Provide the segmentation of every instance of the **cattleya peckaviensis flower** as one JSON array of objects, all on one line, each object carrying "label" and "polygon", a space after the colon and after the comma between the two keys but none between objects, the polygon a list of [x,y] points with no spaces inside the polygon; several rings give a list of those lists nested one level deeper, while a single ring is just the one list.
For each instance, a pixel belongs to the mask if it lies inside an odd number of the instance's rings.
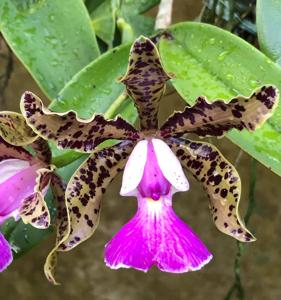
[{"label": "cattleya peckaviensis flower", "polygon": [[[136,196],[138,201],[138,209],[135,215],[105,246],[105,264],[114,270],[123,267],[146,271],[153,265],[166,272],[179,273],[201,269],[212,257],[211,253],[190,228],[177,216],[172,207],[172,194],[189,190],[189,183],[184,173],[183,168],[190,172],[203,186],[209,196],[212,216],[216,226],[221,231],[243,242],[255,241],[254,237],[245,226],[238,213],[238,207],[241,190],[241,182],[236,170],[213,145],[202,141],[192,141],[187,138],[189,133],[196,134],[201,137],[211,136],[220,137],[232,129],[253,131],[269,118],[277,105],[278,93],[274,86],[264,86],[255,91],[249,98],[237,96],[227,104],[220,100],[210,103],[203,97],[199,97],[193,107],[187,107],[184,111],[175,113],[159,128],[157,119],[159,102],[164,92],[166,83],[170,78],[163,68],[157,48],[150,39],[142,37],[135,41],[131,49],[127,73],[120,80],[126,87],[126,91],[134,101],[138,111],[140,122],[139,130],[120,117],[108,121],[101,115],[95,115],[89,120],[83,120],[77,117],[76,112],[56,113],[51,111],[44,106],[39,98],[30,92],[26,92],[22,98],[21,108],[27,122],[39,136],[45,139],[54,141],[60,149],[68,148],[87,153],[92,153],[71,178],[66,189],[66,203],[68,218],[62,217],[58,227],[57,244],[48,257],[45,266],[45,272],[49,280],[54,282],[55,252],[60,251],[68,251],[87,239],[94,233],[99,221],[102,195],[113,178],[124,169],[123,179],[120,194],[124,196]],[[95,148],[107,139],[122,140],[113,146],[101,149]]]},{"label": "cattleya peckaviensis flower", "polygon": [[[0,112],[0,226],[8,219],[12,217],[16,220],[22,219],[25,224],[30,224],[36,228],[43,229],[48,228],[50,224],[50,214],[44,198],[44,197],[51,182],[55,191],[59,191],[58,187],[62,185],[59,178],[53,173],[54,167],[50,163],[51,157],[51,153],[45,140],[37,136],[26,123],[22,115],[14,112],[4,112]],[[0,231],[0,272],[7,268],[13,258],[11,246]],[[35,153],[34,156],[23,147],[28,146],[32,148]],[[60,191],[60,196],[65,192]]]}]

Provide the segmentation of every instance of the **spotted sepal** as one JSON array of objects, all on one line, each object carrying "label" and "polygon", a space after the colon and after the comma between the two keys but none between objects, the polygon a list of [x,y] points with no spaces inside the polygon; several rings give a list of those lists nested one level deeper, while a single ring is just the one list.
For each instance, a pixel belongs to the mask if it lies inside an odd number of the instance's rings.
[{"label": "spotted sepal", "polygon": [[39,160],[47,164],[51,164],[52,154],[47,141],[39,137],[30,145],[32,147],[35,152],[35,157]]},{"label": "spotted sepal", "polygon": [[211,213],[216,226],[219,230],[243,242],[250,242],[255,241],[255,237],[247,229],[244,224],[239,215],[238,209],[241,191],[241,183],[239,175],[234,166],[229,163],[218,150],[216,147],[210,144],[201,142],[171,138],[166,140],[180,161],[183,167],[190,171],[197,180],[201,182],[209,197]]},{"label": "spotted sepal", "polygon": [[136,141],[139,137],[139,133],[132,125],[120,117],[113,120],[107,120],[101,115],[94,115],[90,120],[83,120],[77,117],[76,112],[72,111],[64,113],[56,113],[51,111],[43,105],[42,101],[37,96],[30,92],[25,92],[22,97],[21,104],[21,108],[22,112],[25,117],[28,124],[38,135],[47,140],[51,140],[55,142],[59,148],[67,148],[82,152],[92,152],[96,146],[106,140],[111,139],[131,140]]},{"label": "spotted sepal", "polygon": [[40,168],[37,172],[36,184],[34,189],[34,193],[23,200],[22,204],[19,210],[20,216],[22,220],[25,224],[30,224],[34,227],[41,229],[49,228],[50,222],[50,215],[49,210],[46,203],[44,199],[44,195],[45,195],[49,186],[51,178],[54,168],[52,165],[45,168]]},{"label": "spotted sepal", "polygon": [[246,129],[250,131],[253,131],[262,125],[273,113],[278,104],[279,94],[276,88],[272,86],[263,86],[255,91],[249,98],[239,96],[231,100],[228,104],[220,100],[210,103],[204,97],[199,97],[193,107],[188,107],[182,112],[177,112],[169,118],[160,130],[162,137],[176,136],[180,136],[187,133],[194,133],[202,137],[209,136],[223,136],[225,133],[234,128],[239,130]]},{"label": "spotted sepal", "polygon": [[100,216],[101,198],[108,185],[114,178],[124,167],[129,155],[133,148],[134,144],[133,142],[125,141],[111,147],[105,148],[99,151],[95,151],[80,167],[69,181],[66,192],[67,205],[70,221],[70,230],[65,240],[60,245],[58,250],[63,251],[68,251],[87,239],[93,234],[98,224]]},{"label": "spotted sepal", "polygon": [[35,161],[31,154],[22,147],[18,146],[15,146],[8,143],[3,139],[0,136],[0,161],[8,159],[15,159],[13,158],[29,161]]},{"label": "spotted sepal", "polygon": [[51,186],[55,201],[56,209],[57,213],[56,218],[56,241],[55,246],[48,255],[45,262],[44,267],[44,271],[45,275],[49,282],[53,284],[58,285],[58,283],[55,278],[55,274],[57,262],[57,254],[58,256],[57,250],[58,246],[65,236],[64,234],[68,231],[69,225],[68,219],[68,214],[65,203],[65,196],[66,184],[62,180],[62,179],[55,174],[53,174],[51,182]]},{"label": "spotted sepal", "polygon": [[24,146],[30,144],[37,139],[37,135],[33,131],[27,124],[24,117],[20,114],[15,112],[6,111],[2,111],[0,114],[0,136],[8,143],[17,146]]},{"label": "spotted sepal", "polygon": [[156,47],[152,41],[143,37],[141,37],[136,40],[131,49],[128,68],[126,74],[119,80],[126,85],[126,89],[128,93],[133,99],[137,108],[140,120],[141,129],[145,130],[156,129],[158,128],[158,113],[159,101],[165,90],[166,81],[170,79],[170,77],[165,71],[161,63],[159,53]]}]

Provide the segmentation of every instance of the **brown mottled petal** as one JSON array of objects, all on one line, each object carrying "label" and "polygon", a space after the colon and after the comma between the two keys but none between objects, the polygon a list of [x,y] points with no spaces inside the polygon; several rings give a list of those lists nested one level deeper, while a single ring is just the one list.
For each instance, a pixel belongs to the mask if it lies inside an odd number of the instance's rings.
[{"label": "brown mottled petal", "polygon": [[15,112],[3,111],[1,112],[0,113],[0,136],[8,143],[17,146],[22,146],[27,145],[31,143],[36,140],[37,136],[27,124],[24,118],[21,114]]},{"label": "brown mottled petal", "polygon": [[261,126],[272,114],[278,103],[279,95],[278,90],[272,86],[263,86],[255,91],[249,98],[239,96],[233,99],[227,104],[220,100],[210,103],[205,98],[201,97],[198,98],[196,104],[192,107],[188,107],[182,112],[178,112],[171,116],[161,128],[161,136],[166,137],[176,135],[180,136],[186,133],[194,133],[202,137],[207,136],[222,136],[228,131],[234,128],[240,130],[245,129],[252,131]]},{"label": "brown mottled petal", "polygon": [[65,196],[66,184],[57,175],[53,174],[51,184],[52,191],[55,199],[56,207],[57,211],[56,222],[56,242],[55,246],[48,255],[45,262],[44,267],[44,272],[48,280],[52,283],[56,285],[58,284],[55,279],[55,272],[57,261],[57,248],[60,243],[64,238],[64,232],[68,231],[69,225],[68,219],[69,220],[65,202]]},{"label": "brown mottled petal", "polygon": [[54,170],[54,166],[50,166],[47,168],[38,169],[37,173],[38,175],[36,179],[36,185],[34,189],[34,194],[33,194],[25,199],[24,200],[20,209],[19,212],[23,222],[26,224],[30,224],[35,227],[40,229],[44,229],[49,227],[50,223],[50,214],[46,203],[44,199],[44,195],[49,186],[53,170]]},{"label": "brown mottled petal", "polygon": [[113,179],[124,167],[129,155],[131,152],[135,143],[127,141],[118,144],[111,147],[105,148],[99,151],[95,151],[80,167],[69,181],[66,192],[67,206],[70,219],[70,232],[65,232],[67,238],[60,245],[58,249],[60,251],[68,251],[90,237],[94,232],[98,224],[100,215],[100,203],[102,195],[106,190],[106,188]]},{"label": "brown mottled petal", "polygon": [[33,159],[32,155],[27,151],[23,148],[18,146],[14,146],[8,143],[0,137],[0,161],[7,159],[11,159],[13,158],[20,159],[28,161],[32,161]]},{"label": "brown mottled petal", "polygon": [[184,168],[188,169],[198,181],[202,183],[204,188],[207,192],[210,200],[210,208],[216,227],[221,231],[243,242],[250,242],[255,241],[254,236],[248,231],[239,215],[238,208],[241,191],[241,183],[239,175],[235,168],[226,160],[216,147],[208,143],[179,139],[171,138],[166,140],[180,161]]},{"label": "brown mottled petal", "polygon": [[127,73],[119,80],[126,85],[126,89],[128,93],[134,100],[139,114],[141,129],[158,129],[158,113],[159,101],[165,90],[166,81],[170,79],[170,76],[166,73],[161,64],[158,50],[151,40],[141,37],[136,40],[131,49]]},{"label": "brown mottled petal", "polygon": [[39,137],[30,145],[32,147],[36,154],[35,156],[41,161],[47,164],[50,164],[52,158],[52,154],[47,141]]},{"label": "brown mottled petal", "polygon": [[92,152],[96,146],[106,140],[111,139],[131,140],[136,141],[139,137],[139,133],[132,125],[120,117],[113,120],[107,120],[101,115],[94,115],[91,119],[87,120],[79,119],[74,111],[70,111],[65,113],[58,113],[52,112],[44,106],[41,100],[37,96],[30,92],[25,92],[22,97],[21,104],[21,108],[22,112],[25,117],[28,124],[38,135],[47,140],[51,140],[55,142],[59,148],[67,148],[82,152]]}]

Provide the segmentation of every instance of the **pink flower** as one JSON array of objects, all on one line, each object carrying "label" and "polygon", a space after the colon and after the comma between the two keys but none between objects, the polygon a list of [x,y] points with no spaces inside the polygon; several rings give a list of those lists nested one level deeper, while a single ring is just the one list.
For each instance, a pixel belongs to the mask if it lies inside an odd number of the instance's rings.
[{"label": "pink flower", "polygon": [[[26,124],[22,116],[16,113],[10,112],[0,112],[0,131],[2,136],[0,139],[0,226],[9,218],[13,218],[17,221],[21,218],[24,223],[29,223],[37,228],[47,228],[50,224],[50,215],[46,204],[44,198],[51,180],[52,174],[54,167],[50,165],[50,152],[47,143],[42,139],[37,137]],[[12,251],[10,245],[0,231],[0,272],[7,268],[12,261]],[[29,145],[36,151],[36,156],[33,156],[21,146],[17,145]]]},{"label": "pink flower", "polygon": [[[33,195],[36,184],[37,172],[40,168],[40,165],[36,163],[32,165],[30,161],[33,157],[31,156],[29,160],[14,158],[5,159],[0,162],[0,226],[9,218],[12,217],[17,221],[20,217],[20,211],[23,209],[25,200]],[[12,261],[12,252],[8,243],[0,232],[0,272],[4,270]],[[28,152],[24,154],[28,157]]]},{"label": "pink flower", "polygon": [[[187,134],[196,134],[201,137],[210,136],[220,137],[232,129],[253,131],[260,126],[270,117],[277,105],[278,99],[278,90],[272,86],[264,86],[254,91],[250,97],[237,96],[227,104],[220,100],[210,103],[203,97],[199,97],[193,107],[187,106],[184,111],[174,113],[162,126],[158,127],[158,112],[159,102],[165,90],[166,81],[172,77],[164,71],[156,46],[148,39],[141,37],[133,45],[130,53],[128,69],[125,75],[120,81],[125,84],[128,95],[133,99],[139,115],[140,125],[139,130],[119,116],[112,120],[107,120],[101,115],[94,115],[89,121],[78,118],[75,112],[55,113],[46,108],[38,97],[30,92],[23,94],[21,108],[28,124],[42,138],[53,141],[61,149],[70,149],[91,154],[70,179],[66,191],[66,213],[61,220],[57,236],[57,243],[46,260],[45,273],[48,279],[55,284],[54,273],[56,262],[56,253],[70,250],[92,236],[98,226],[102,195],[115,176],[125,168],[122,183],[121,196],[136,196],[138,200],[138,209],[135,215],[107,244],[105,250],[105,262],[110,268],[130,267],[146,271],[154,264],[162,271],[177,273],[197,270],[210,261],[212,256],[205,246],[186,224],[177,217],[172,207],[172,195],[177,192],[184,192],[190,188],[182,169],[186,169],[192,175],[202,184],[209,197],[212,217],[218,229],[240,241],[248,242],[256,240],[240,219],[238,208],[241,191],[241,183],[237,171],[224,157],[215,146],[203,141],[191,141]],[[110,139],[121,140],[116,145],[97,150],[98,144]]]},{"label": "pink flower", "polygon": [[162,140],[153,138],[140,141],[135,147],[126,165],[124,173],[121,191],[121,195],[126,196],[136,196],[138,199],[138,210],[136,214],[114,237],[106,246],[105,253],[105,261],[108,266],[114,269],[132,267],[146,272],[151,266],[155,265],[162,271],[176,273],[180,273],[199,269],[211,260],[212,256],[204,245],[193,232],[174,212],[172,206],[172,195],[177,192],[182,191],[187,191],[189,188],[189,184],[183,172],[181,165],[179,161],[171,150]]}]

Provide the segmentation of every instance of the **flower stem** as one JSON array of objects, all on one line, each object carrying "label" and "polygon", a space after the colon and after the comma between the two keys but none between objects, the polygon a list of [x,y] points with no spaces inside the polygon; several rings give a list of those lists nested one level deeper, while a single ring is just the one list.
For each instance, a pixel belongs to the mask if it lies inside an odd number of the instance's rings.
[{"label": "flower stem", "polygon": [[134,32],[132,26],[128,23],[122,18],[118,18],[117,22],[117,26],[121,33],[122,40],[122,44],[124,44],[128,43],[133,42],[134,38]]},{"label": "flower stem", "polygon": [[104,116],[106,119],[110,119],[116,116],[116,112],[122,103],[126,100],[127,96],[126,92],[125,91],[117,97],[108,109],[104,114]]},{"label": "flower stem", "polygon": [[234,165],[236,167],[237,167],[243,155],[243,151],[244,150],[240,149],[235,160]]},{"label": "flower stem", "polygon": [[158,11],[155,24],[155,30],[164,29],[165,29],[171,24],[172,18],[172,14],[173,0],[161,0]]},{"label": "flower stem", "polygon": [[[232,286],[230,288],[224,300],[231,300],[236,291],[236,293],[237,299],[242,300],[246,299],[245,298],[245,294],[241,279],[241,260],[242,256],[245,246],[242,242],[237,242],[237,250],[234,265],[234,282]],[[255,193],[257,174],[257,162],[253,157],[251,163],[250,176],[249,199],[245,219],[245,224],[246,226],[249,222],[251,216],[255,207]]]}]

